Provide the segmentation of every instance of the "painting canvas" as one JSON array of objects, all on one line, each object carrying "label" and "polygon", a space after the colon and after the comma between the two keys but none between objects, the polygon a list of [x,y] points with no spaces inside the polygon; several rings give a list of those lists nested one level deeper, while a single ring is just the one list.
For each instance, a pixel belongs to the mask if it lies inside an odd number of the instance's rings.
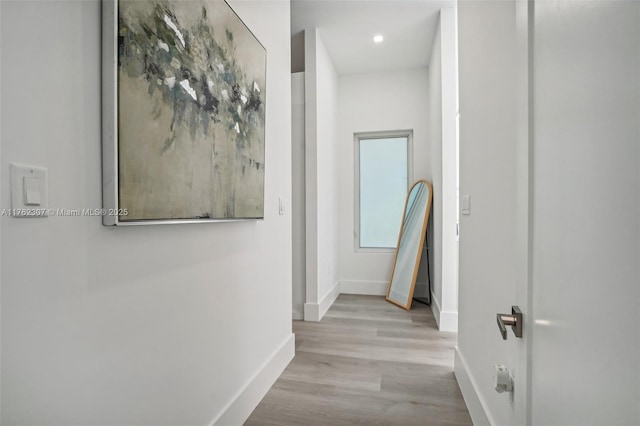
[{"label": "painting canvas", "polygon": [[117,93],[114,101],[117,169],[117,222],[239,219],[262,218],[264,207],[266,50],[224,0],[120,0],[115,3],[115,41]]}]

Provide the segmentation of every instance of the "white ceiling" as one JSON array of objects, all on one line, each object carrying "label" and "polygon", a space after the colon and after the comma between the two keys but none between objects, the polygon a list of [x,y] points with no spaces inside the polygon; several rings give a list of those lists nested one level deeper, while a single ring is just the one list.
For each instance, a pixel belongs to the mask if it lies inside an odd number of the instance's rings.
[{"label": "white ceiling", "polygon": [[[455,4],[455,0],[291,0],[291,25],[292,35],[314,27],[318,28],[331,57],[338,74],[353,74],[413,68],[427,67],[436,30],[438,13],[441,8],[450,7]],[[384,35],[384,43],[375,44],[372,37],[377,34]]]}]

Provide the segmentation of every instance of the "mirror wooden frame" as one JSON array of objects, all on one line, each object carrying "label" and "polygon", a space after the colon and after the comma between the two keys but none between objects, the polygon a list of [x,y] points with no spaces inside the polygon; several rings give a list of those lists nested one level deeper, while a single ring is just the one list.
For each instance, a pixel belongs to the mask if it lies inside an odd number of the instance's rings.
[{"label": "mirror wooden frame", "polygon": [[[431,207],[433,195],[433,188],[430,182],[423,180],[417,180],[411,187],[407,194],[403,213],[402,222],[399,233],[392,269],[386,296],[386,300],[407,310],[410,310],[413,298],[418,272],[423,250]],[[429,191],[426,208],[420,231],[421,233],[418,247],[414,248],[416,252],[413,272],[411,276],[410,288],[408,294],[408,299],[404,305],[399,301],[390,298],[393,281],[396,270],[399,253],[404,232],[405,224],[409,200],[412,192],[416,186],[421,183],[425,184]]]}]

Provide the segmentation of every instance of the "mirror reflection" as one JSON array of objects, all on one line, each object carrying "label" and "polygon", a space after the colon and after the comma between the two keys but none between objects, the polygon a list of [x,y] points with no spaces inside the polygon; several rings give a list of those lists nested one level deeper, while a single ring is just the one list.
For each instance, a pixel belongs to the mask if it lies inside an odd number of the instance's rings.
[{"label": "mirror reflection", "polygon": [[406,309],[410,309],[424,243],[432,199],[432,186],[427,180],[419,180],[412,187],[406,199],[402,225],[400,229],[395,258],[386,298],[390,302]]}]

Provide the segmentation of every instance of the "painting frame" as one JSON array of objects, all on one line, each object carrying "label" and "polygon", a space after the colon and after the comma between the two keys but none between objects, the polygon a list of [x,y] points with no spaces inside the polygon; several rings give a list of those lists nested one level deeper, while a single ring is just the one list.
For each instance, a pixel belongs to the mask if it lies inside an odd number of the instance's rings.
[{"label": "painting frame", "polygon": [[[257,141],[258,147],[261,142],[261,163],[253,159],[251,164],[257,167],[261,181],[256,178],[248,183],[255,186],[252,194],[256,200],[255,209],[261,214],[247,215],[209,214],[180,217],[140,217],[128,218],[127,214],[129,210],[126,202],[122,202],[121,196],[126,180],[121,178],[122,168],[120,160],[121,144],[128,143],[121,138],[121,124],[119,98],[120,93],[119,68],[120,43],[119,38],[119,14],[120,0],[102,0],[102,206],[102,223],[106,226],[150,225],[171,224],[252,221],[264,220],[266,177],[264,160],[266,156],[266,99],[267,55],[266,48],[249,28],[226,0],[202,0],[203,4],[217,3],[226,6],[262,50],[263,54],[263,65],[261,83],[252,82],[258,94],[260,103],[256,101],[261,109],[261,128],[256,129],[261,134]],[[212,189],[210,195],[212,203],[218,202]],[[233,128],[240,134],[238,121]],[[244,125],[248,130],[255,120]],[[243,103],[247,105],[246,97],[241,95]],[[171,3],[172,0],[158,0],[164,3]],[[192,160],[198,156],[194,155],[184,161]],[[167,167],[166,171],[170,176],[171,170]],[[230,141],[220,141],[231,145]],[[244,175],[244,165],[242,169]]]}]

